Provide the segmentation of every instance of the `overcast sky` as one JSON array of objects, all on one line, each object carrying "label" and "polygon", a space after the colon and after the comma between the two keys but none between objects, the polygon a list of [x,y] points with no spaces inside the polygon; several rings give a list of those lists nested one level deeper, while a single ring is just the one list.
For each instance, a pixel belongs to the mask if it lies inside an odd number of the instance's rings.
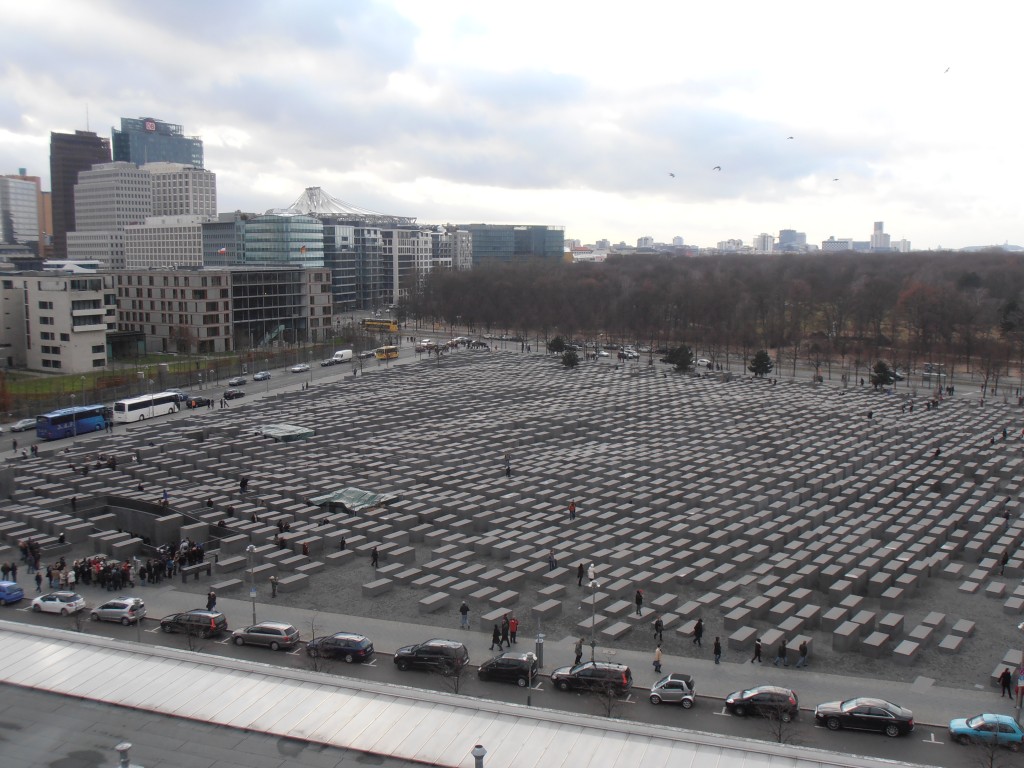
[{"label": "overcast sky", "polygon": [[217,173],[219,209],[260,211],[289,204],[311,185],[352,204],[429,223],[534,223],[564,226],[568,238],[635,242],[640,235],[701,245],[790,228],[806,232],[810,243],[834,236],[868,240],[874,220],[882,220],[893,238],[907,237],[917,249],[1024,241],[1020,185],[1022,174],[1022,58],[1018,50],[1024,4],[1006,2],[764,2],[518,0],[514,3],[452,0],[310,0],[223,2],[180,0],[165,2],[5,2],[0,84],[0,174],[23,167],[49,184],[49,132],[89,128],[106,137],[122,117],[150,116],[179,124],[204,140],[206,167]]}]

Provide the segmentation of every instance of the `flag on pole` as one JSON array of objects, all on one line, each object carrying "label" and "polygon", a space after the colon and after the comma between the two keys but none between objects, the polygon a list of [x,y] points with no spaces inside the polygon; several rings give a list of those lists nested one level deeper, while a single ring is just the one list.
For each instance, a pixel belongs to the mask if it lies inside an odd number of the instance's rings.
[{"label": "flag on pole", "polygon": [[300,248],[300,252],[301,254],[305,254],[307,250],[306,246],[304,245],[303,244]]},{"label": "flag on pole", "polygon": [[220,255],[226,255],[227,251],[226,247],[222,247],[216,252]]}]

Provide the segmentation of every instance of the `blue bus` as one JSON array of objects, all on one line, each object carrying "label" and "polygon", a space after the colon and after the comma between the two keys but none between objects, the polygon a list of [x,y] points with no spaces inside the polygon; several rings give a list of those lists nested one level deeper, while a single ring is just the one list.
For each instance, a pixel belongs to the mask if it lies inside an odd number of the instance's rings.
[{"label": "blue bus", "polygon": [[50,440],[74,436],[103,430],[107,424],[109,409],[103,405],[87,405],[61,409],[36,417],[36,434],[40,439]]}]

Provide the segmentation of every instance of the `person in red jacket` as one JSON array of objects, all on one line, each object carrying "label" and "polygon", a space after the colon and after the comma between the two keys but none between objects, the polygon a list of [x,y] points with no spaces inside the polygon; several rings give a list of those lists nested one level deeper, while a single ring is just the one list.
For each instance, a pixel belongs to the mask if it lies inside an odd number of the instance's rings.
[{"label": "person in red jacket", "polygon": [[519,622],[514,613],[510,615],[509,622],[509,630],[510,640],[512,644],[516,644],[517,633]]}]

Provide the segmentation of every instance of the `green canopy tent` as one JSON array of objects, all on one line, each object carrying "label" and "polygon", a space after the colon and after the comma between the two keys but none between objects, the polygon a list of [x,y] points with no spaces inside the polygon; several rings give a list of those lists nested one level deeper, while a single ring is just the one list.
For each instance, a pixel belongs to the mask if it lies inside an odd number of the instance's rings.
[{"label": "green canopy tent", "polygon": [[352,513],[386,504],[399,498],[398,494],[390,493],[379,493],[352,488],[345,488],[308,499],[310,504],[316,506],[330,505],[332,507],[340,507]]},{"label": "green canopy tent", "polygon": [[279,442],[290,442],[308,439],[315,435],[315,429],[295,425],[279,423],[280,424],[270,424],[264,425],[257,429],[257,434],[262,436],[269,437]]}]

